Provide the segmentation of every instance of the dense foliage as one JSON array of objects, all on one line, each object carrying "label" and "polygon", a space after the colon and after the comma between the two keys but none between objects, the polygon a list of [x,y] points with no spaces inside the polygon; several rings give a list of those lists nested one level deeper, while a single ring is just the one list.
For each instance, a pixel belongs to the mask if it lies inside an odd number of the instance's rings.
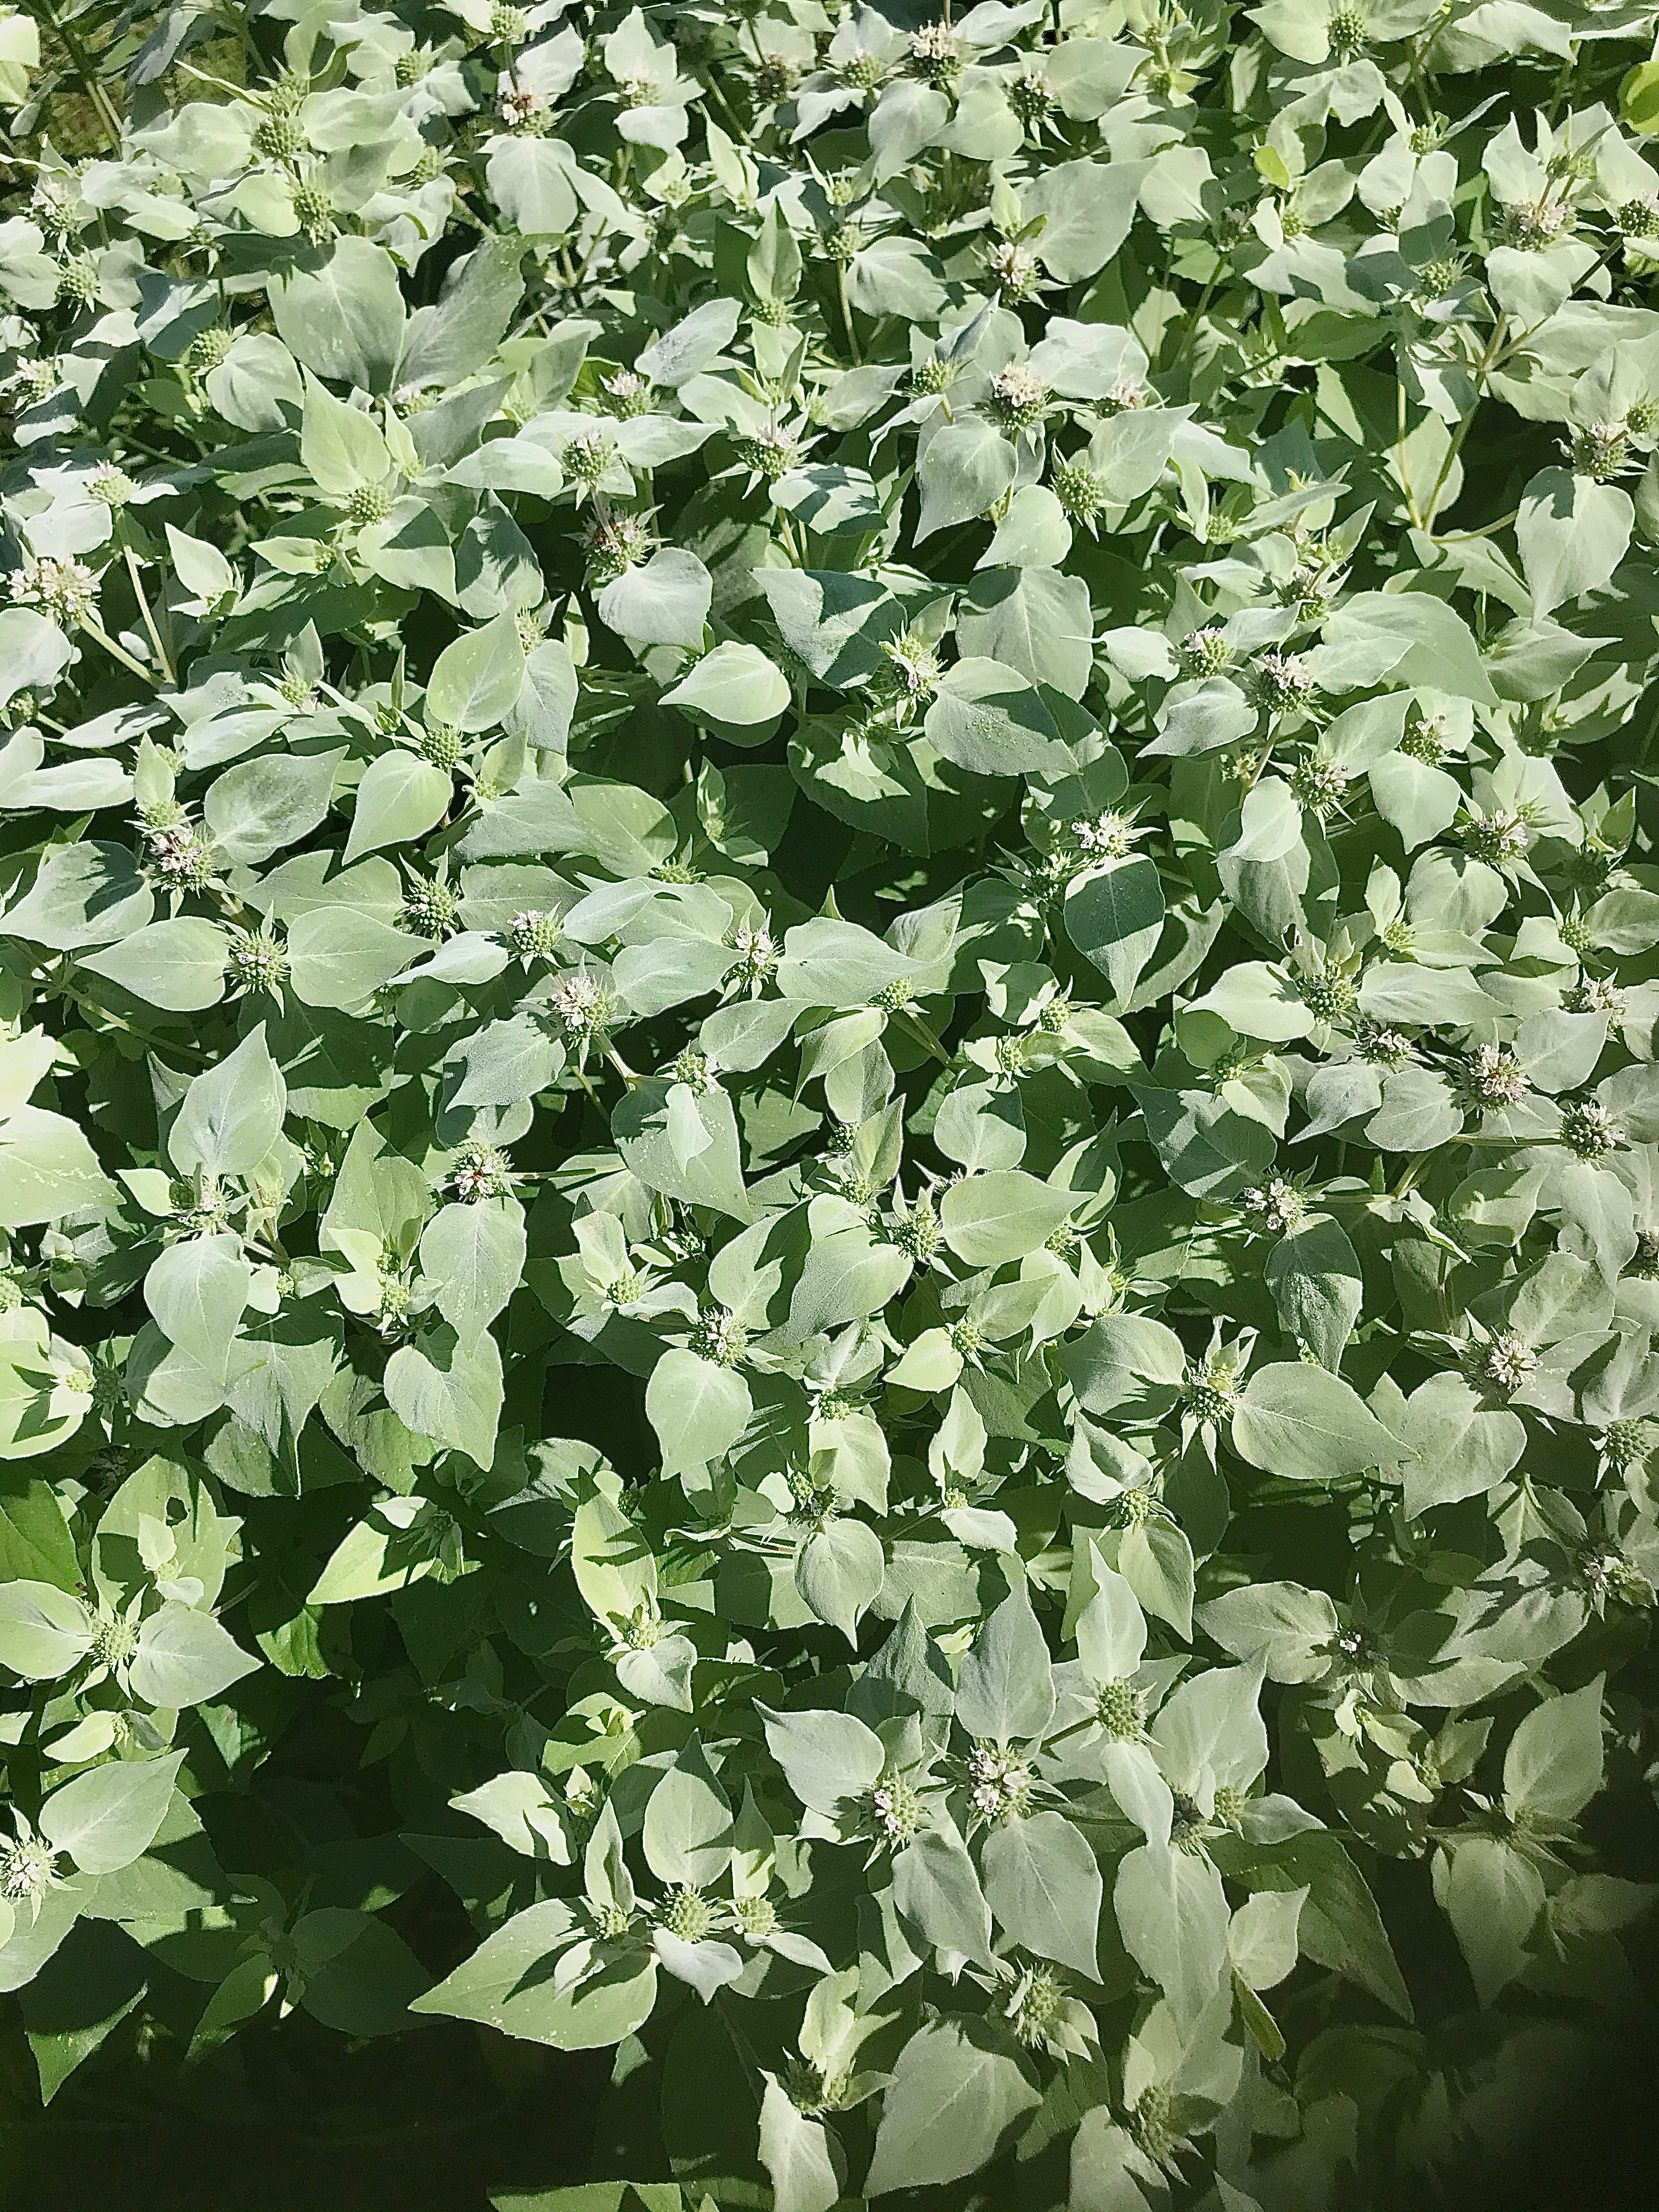
[{"label": "dense foliage", "polygon": [[957,19],[826,0],[109,8],[0,17],[11,150],[0,240],[5,453],[0,648],[0,1657],[6,1790],[0,1961],[49,2098],[83,2061],[166,2097],[229,2081],[255,2036],[466,2033],[607,2053],[636,2203],[820,2212],[874,2199],[1129,2212],[1185,2191],[1220,2212],[1369,2201],[1490,2140],[1645,2002],[1656,1735],[1648,1624],[1659,1562],[1659,821],[1652,787],[1659,540],[1659,73],[1652,7],[1555,0],[982,0]]}]

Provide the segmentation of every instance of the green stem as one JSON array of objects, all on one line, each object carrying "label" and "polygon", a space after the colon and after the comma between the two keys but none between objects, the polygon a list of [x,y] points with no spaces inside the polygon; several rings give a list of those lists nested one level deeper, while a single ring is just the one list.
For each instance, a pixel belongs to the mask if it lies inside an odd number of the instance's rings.
[{"label": "green stem", "polygon": [[716,81],[712,77],[704,82],[704,88],[715,100],[726,116],[738,138],[746,146],[751,144],[750,134],[737,114]]},{"label": "green stem", "polygon": [[939,1040],[925,1019],[908,1007],[901,1010],[902,1018],[908,1023],[927,1050],[944,1066],[949,1068],[953,1064],[950,1054],[945,1052]]},{"label": "green stem", "polygon": [[1436,534],[1435,542],[1443,545],[1476,540],[1487,537],[1507,526],[1517,519],[1518,508],[1478,529],[1443,534]]},{"label": "green stem", "polygon": [[242,7],[232,4],[224,9],[221,20],[228,21],[234,27],[246,59],[252,65],[248,78],[249,88],[252,88],[265,70],[264,59],[253,39]]},{"label": "green stem", "polygon": [[1413,1187],[1420,1172],[1431,1157],[1428,1153],[1418,1153],[1410,1158],[1389,1195],[1398,1198],[1407,1194]]},{"label": "green stem", "polygon": [[[1460,422],[1428,501],[1422,526],[1432,529],[1440,494],[1457,459],[1478,411],[1486,380],[1494,370],[1500,368],[1541,330],[1551,318],[1547,318],[1511,338],[1504,338],[1509,318],[1501,313],[1474,374],[1478,396],[1474,405]],[[1608,264],[1618,249],[1617,241],[1605,250],[1578,284],[1585,284]]]},{"label": "green stem", "polygon": [[1213,276],[1203,287],[1199,301],[1191,312],[1181,343],[1170,366],[1169,373],[1172,374],[1183,365],[1195,343],[1202,318],[1217,288],[1218,279]]},{"label": "green stem", "polygon": [[177,677],[171,658],[163,641],[142,580],[138,562],[131,546],[124,544],[123,552],[143,622],[155,651],[167,684],[176,687]]},{"label": "green stem", "polygon": [[99,1004],[65,981],[54,986],[57,994],[70,1001],[84,1013],[96,1015],[100,1020],[161,1052],[172,1053],[193,1060],[200,1066],[208,1065],[208,1055],[182,1041],[167,1037],[141,1027]]},{"label": "green stem", "polygon": [[1086,1729],[1099,1724],[1095,1716],[1090,1715],[1055,1735],[1044,1739],[1042,1747],[1045,1753],[1052,1751],[1054,1747]]},{"label": "green stem", "polygon": [[842,314],[854,365],[861,366],[862,357],[856,335],[848,289],[846,262],[838,259],[836,264],[837,288]]},{"label": "green stem", "polygon": [[122,137],[121,120],[96,76],[91,58],[76,32],[48,4],[46,15],[52,29],[62,40],[84,90],[109,136],[112,149],[118,151]]},{"label": "green stem", "polygon": [[79,618],[79,627],[107,651],[112,656],[155,689],[159,687],[155,675],[106,634],[98,623],[88,616],[83,614]]},{"label": "green stem", "polygon": [[[1553,318],[1547,315],[1504,344],[1490,365],[1492,368],[1501,368],[1516,352],[1530,342]],[[1577,289],[1588,283],[1603,269],[1607,267],[1620,249],[1620,240],[1616,239],[1603,252],[1583,277],[1578,280]]]},{"label": "green stem", "polygon": [[1407,401],[1404,380],[1396,380],[1396,457],[1401,485],[1405,493],[1409,519],[1413,527],[1422,526],[1411,483],[1406,453],[1407,419]]},{"label": "green stem", "polygon": [[1508,325],[1508,315],[1500,312],[1475,371],[1476,398],[1468,414],[1460,420],[1422,514],[1422,526],[1432,529],[1441,495],[1483,401],[1485,380],[1502,356],[1501,350]]},{"label": "green stem", "polygon": [[186,62],[179,59],[173,65],[181,75],[188,76],[234,99],[240,100],[248,96],[250,88],[235,84],[203,70]]},{"label": "green stem", "polygon": [[601,222],[580,261],[575,264],[570,280],[570,289],[578,288],[585,279],[586,270],[608,231],[608,219]]}]

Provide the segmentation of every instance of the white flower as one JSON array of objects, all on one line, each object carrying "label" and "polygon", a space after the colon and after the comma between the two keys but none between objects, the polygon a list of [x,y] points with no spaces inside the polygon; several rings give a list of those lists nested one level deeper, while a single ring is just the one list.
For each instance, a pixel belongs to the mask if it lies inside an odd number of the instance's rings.
[{"label": "white flower", "polygon": [[550,997],[554,1012],[568,1036],[587,1036],[602,1024],[605,995],[597,981],[583,969],[562,973],[553,983]]},{"label": "white flower", "polygon": [[508,130],[520,132],[549,112],[549,102],[543,94],[514,82],[504,86],[498,95],[497,106],[502,121]]},{"label": "white flower", "polygon": [[1510,1331],[1499,1335],[1488,1347],[1481,1369],[1486,1380],[1502,1389],[1514,1392],[1526,1382],[1538,1365],[1538,1352],[1516,1334]]},{"label": "white flower", "polygon": [[970,1793],[975,1809],[988,1819],[1003,1818],[1018,1810],[1027,1799],[1032,1779],[1030,1768],[1013,1753],[988,1744],[977,1745],[969,1759],[968,1774]]},{"label": "white flower", "polygon": [[9,579],[10,596],[15,604],[40,605],[50,614],[60,619],[75,621],[88,611],[95,602],[98,586],[97,574],[79,560],[43,556],[23,564]]},{"label": "white flower", "polygon": [[495,1148],[483,1143],[470,1142],[461,1149],[450,1183],[457,1200],[470,1204],[507,1194],[511,1187],[511,1170],[507,1158]]},{"label": "white flower", "polygon": [[1092,818],[1076,821],[1070,825],[1072,836],[1083,854],[1091,861],[1124,857],[1128,853],[1133,840],[1145,833],[1136,826],[1133,817],[1108,808]]},{"label": "white flower", "polygon": [[1507,1048],[1489,1043],[1480,1046],[1466,1064],[1464,1072],[1465,1085],[1480,1104],[1494,1106],[1516,1104],[1531,1088],[1525,1069],[1516,1054]]},{"label": "white flower", "polygon": [[1245,1210],[1259,1217],[1264,1227],[1277,1233],[1286,1233],[1297,1228],[1306,1217],[1307,1201],[1303,1193],[1285,1178],[1274,1175],[1263,1185],[1245,1191],[1241,1202]]},{"label": "white flower", "polygon": [[45,1893],[59,1881],[55,1871],[56,1851],[35,1832],[26,1817],[14,1808],[13,1817],[16,1832],[14,1841],[0,1845],[0,1898],[16,1910],[27,1911],[31,1922],[37,1917]]}]

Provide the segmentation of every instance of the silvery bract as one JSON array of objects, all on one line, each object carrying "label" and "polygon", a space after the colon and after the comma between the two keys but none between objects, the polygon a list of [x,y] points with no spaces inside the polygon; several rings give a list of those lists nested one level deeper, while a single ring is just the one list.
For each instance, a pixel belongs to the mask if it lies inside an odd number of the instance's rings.
[{"label": "silvery bract", "polygon": [[[350,2040],[462,2021],[559,2050],[611,2050],[648,2202],[826,2212],[870,2200],[1139,2212],[1179,2185],[1229,2212],[1431,2196],[1476,2103],[1520,2111],[1641,2000],[1654,1729],[1644,1650],[1659,1557],[1659,865],[1652,856],[1659,483],[1659,67],[1646,9],[984,0],[953,21],[857,3],[117,9],[95,0],[69,23],[5,12],[0,755],[0,1641],[9,1806],[0,1839],[0,1987],[19,1990],[47,2093],[116,2029],[187,2064],[295,2009]],[[77,1922],[125,1960],[120,2006],[70,2033],[51,1978]]]}]

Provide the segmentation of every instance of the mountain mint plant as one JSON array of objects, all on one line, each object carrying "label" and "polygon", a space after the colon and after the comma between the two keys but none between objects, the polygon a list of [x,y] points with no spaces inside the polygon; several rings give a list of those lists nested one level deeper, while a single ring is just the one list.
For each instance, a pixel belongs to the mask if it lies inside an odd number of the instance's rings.
[{"label": "mountain mint plant", "polygon": [[[1429,2200],[1494,2108],[1526,2109],[1650,2002],[1659,1501],[1659,50],[1651,7],[1462,0],[982,0],[958,13],[902,0],[150,4],[1,12],[0,617],[0,1979],[50,2097],[77,2065],[159,2102],[258,2037],[475,2037],[494,2066],[528,2063],[627,2150],[603,2202],[819,2212],[894,2202],[1052,2212],[1269,2211]],[[119,1965],[121,2002],[65,2028],[94,1949]]]}]

